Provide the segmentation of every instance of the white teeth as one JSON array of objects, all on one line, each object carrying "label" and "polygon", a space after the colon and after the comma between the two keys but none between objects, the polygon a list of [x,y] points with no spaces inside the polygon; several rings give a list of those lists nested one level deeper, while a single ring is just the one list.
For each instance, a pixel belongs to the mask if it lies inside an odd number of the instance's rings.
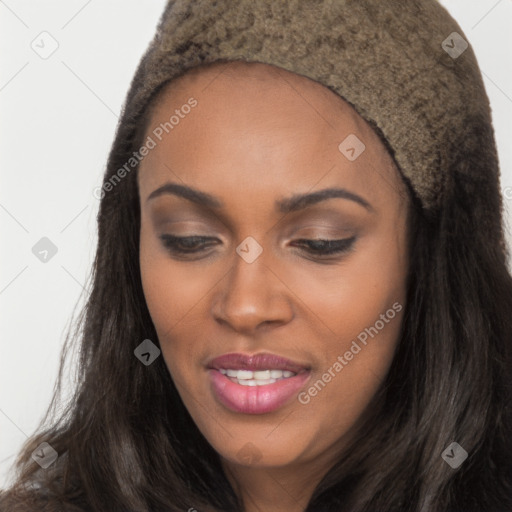
[{"label": "white teeth", "polygon": [[247,379],[243,380],[240,380],[238,383],[245,386],[255,386],[257,385],[257,381],[253,379]]},{"label": "white teeth", "polygon": [[266,380],[270,379],[270,370],[266,370],[262,371],[255,371],[254,374],[254,379],[259,380]]},{"label": "white teeth", "polygon": [[238,370],[238,372],[236,376],[239,380],[248,380],[253,379],[254,375],[254,372],[247,370]]},{"label": "white teeth", "polygon": [[242,385],[251,386],[271,384],[279,380],[297,375],[294,372],[286,370],[259,370],[255,371],[245,370],[225,369],[219,369],[220,373],[229,377],[232,381]]}]

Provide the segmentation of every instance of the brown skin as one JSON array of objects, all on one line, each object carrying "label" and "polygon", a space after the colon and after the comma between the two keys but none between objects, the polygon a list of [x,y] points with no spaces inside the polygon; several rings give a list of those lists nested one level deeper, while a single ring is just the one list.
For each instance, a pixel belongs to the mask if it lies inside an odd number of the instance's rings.
[{"label": "brown skin", "polygon": [[[394,354],[405,308],[407,261],[407,196],[404,185],[384,146],[370,127],[349,105],[325,87],[306,78],[262,64],[235,63],[190,72],[167,88],[154,107],[146,136],[192,97],[199,102],[141,162],[138,178],[141,202],[140,266],[145,296],[161,345],[163,357],[187,409],[203,434],[220,455],[228,477],[242,497],[248,512],[303,511],[317,483],[339,457],[389,369]],[[356,336],[377,321],[396,301],[405,307],[307,404],[300,404],[296,397],[275,412],[257,415],[235,413],[218,402],[211,389],[205,364],[214,357],[233,352],[252,354],[270,352],[312,367],[310,379],[302,391],[306,391],[348,350]],[[275,200],[330,187],[341,187],[361,197],[372,206],[369,210],[351,199],[331,198],[285,216],[274,209]],[[149,194],[168,181],[190,186],[217,197],[226,206],[214,211],[168,193],[147,201]],[[179,236],[205,235],[218,242],[186,260],[172,255],[159,238],[163,233]],[[356,237],[350,251],[322,259],[295,242],[300,239],[338,239]],[[356,134],[367,148],[353,163],[343,156],[337,146],[350,134]],[[234,250],[248,236],[255,238],[264,250],[250,265]],[[246,463],[236,455],[250,441],[258,460]]]}]

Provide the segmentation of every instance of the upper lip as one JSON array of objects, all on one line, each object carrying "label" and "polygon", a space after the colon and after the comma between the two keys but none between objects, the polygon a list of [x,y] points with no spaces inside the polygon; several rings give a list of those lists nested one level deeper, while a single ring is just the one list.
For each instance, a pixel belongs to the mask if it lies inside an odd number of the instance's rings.
[{"label": "upper lip", "polygon": [[301,364],[271,353],[262,353],[250,355],[239,353],[228,353],[215,358],[209,361],[207,367],[213,369],[225,369],[248,370],[265,370],[269,369],[286,370],[298,373],[311,369],[308,365]]}]

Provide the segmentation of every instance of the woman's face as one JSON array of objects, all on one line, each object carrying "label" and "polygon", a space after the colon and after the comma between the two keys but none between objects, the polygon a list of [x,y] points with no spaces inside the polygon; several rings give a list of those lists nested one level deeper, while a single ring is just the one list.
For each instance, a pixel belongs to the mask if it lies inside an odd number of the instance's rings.
[{"label": "woman's face", "polygon": [[[166,364],[184,403],[201,432],[230,467],[285,467],[330,463],[339,455],[385,377],[393,357],[405,307],[407,262],[406,223],[408,201],[405,189],[383,145],[366,122],[350,106],[325,87],[305,78],[264,64],[221,65],[188,74],[166,89],[152,112],[145,140],[148,150],[141,164],[138,175],[141,206],[140,264],[144,292]],[[180,243],[172,237],[186,237]]]}]

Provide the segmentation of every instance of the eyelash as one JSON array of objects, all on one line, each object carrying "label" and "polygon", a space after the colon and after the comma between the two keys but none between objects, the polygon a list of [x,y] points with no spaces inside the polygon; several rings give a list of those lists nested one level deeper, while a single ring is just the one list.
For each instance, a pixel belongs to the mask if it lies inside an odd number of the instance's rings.
[{"label": "eyelash", "polygon": [[[173,254],[186,256],[196,254],[205,250],[205,245],[213,245],[205,243],[213,239],[210,237],[198,236],[180,237],[168,234],[165,234],[160,237],[164,246]],[[310,248],[305,251],[316,256],[323,257],[335,254],[340,254],[348,252],[352,247],[357,237],[353,236],[349,238],[333,240],[329,239],[297,239],[295,243],[301,242]],[[202,245],[204,247],[197,248],[198,245]]]}]

